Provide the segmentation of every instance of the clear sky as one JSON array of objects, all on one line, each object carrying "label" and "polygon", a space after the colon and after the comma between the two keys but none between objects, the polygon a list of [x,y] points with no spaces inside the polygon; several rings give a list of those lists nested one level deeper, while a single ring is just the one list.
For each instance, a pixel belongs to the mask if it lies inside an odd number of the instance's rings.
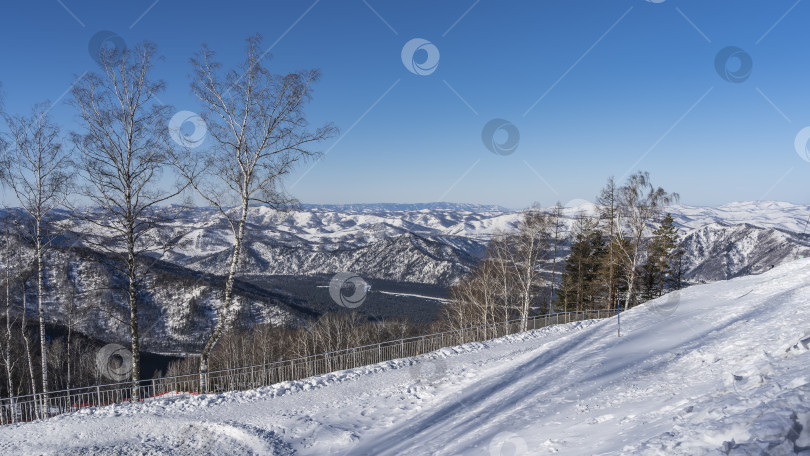
[{"label": "clear sky", "polygon": [[51,111],[67,132],[75,127],[74,113],[60,98],[80,74],[96,69],[87,46],[96,33],[108,30],[130,45],[146,39],[156,43],[164,58],[153,75],[168,82],[168,91],[160,98],[179,110],[199,112],[200,105],[189,92],[189,57],[205,42],[215,49],[227,65],[240,61],[246,35],[261,32],[272,57],[269,67],[278,73],[318,67],[324,73],[308,111],[313,126],[332,120],[341,133],[319,147],[328,153],[319,163],[302,165],[287,181],[287,188],[304,203],[457,201],[523,207],[537,201],[543,204],[593,198],[610,174],[618,178],[640,169],[649,171],[655,184],[680,193],[684,204],[705,205],[760,199],[810,203],[810,163],[801,131],[810,125],[810,3],[793,0],[742,1],[671,0],[445,1],[323,0],[317,1],[33,0],[5,3],[0,19],[0,74],[8,113],[26,112],[35,101],[59,101]]}]

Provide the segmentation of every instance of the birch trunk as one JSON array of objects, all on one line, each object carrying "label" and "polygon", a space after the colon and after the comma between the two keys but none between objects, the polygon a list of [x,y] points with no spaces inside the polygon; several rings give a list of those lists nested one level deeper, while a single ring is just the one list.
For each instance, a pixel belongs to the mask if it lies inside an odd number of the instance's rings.
[{"label": "birch trunk", "polygon": [[12,374],[11,351],[12,329],[11,321],[10,280],[10,255],[8,255],[8,244],[9,240],[7,233],[6,238],[7,247],[6,262],[6,310],[5,314],[6,322],[6,332],[5,359],[8,388],[11,419],[11,423],[16,423],[16,417],[14,399],[13,379]]},{"label": "birch trunk", "polygon": [[233,300],[233,285],[238,267],[248,210],[248,202],[246,199],[242,204],[237,233],[235,237],[235,243],[231,258],[228,276],[226,280],[225,286],[223,303],[219,313],[219,317],[217,323],[202,352],[200,358],[200,383],[201,393],[208,393],[208,383],[209,359],[211,353],[223,335],[227,320],[228,313]]},{"label": "birch trunk", "polygon": [[48,367],[47,344],[45,329],[45,317],[43,297],[43,282],[44,282],[42,241],[41,226],[40,220],[35,220],[35,227],[36,232],[35,247],[37,274],[37,304],[39,328],[41,357],[42,391],[42,399],[43,414],[47,416],[49,386],[48,383]]},{"label": "birch trunk", "polygon": [[[27,362],[31,388],[31,394],[35,397],[37,393],[36,388],[36,379],[33,367],[34,363],[29,340],[27,336],[27,320],[26,316],[27,312],[27,291],[25,285],[23,285],[23,304],[22,313],[21,334],[25,345]],[[34,407],[36,416],[39,420],[40,416],[40,410],[39,406]]]},{"label": "birch trunk", "polygon": [[140,358],[138,318],[137,261],[135,249],[134,226],[131,219],[127,227],[128,231],[127,244],[128,251],[127,256],[128,288],[128,302],[130,310],[130,327],[132,366],[131,378],[132,386],[132,402],[140,402],[140,390],[139,386],[140,378]]},{"label": "birch trunk", "polygon": [[633,294],[634,290],[635,278],[636,274],[635,270],[636,266],[636,262],[635,257],[631,264],[631,270],[629,273],[628,282],[628,286],[627,295],[625,299],[624,310],[628,310]]}]

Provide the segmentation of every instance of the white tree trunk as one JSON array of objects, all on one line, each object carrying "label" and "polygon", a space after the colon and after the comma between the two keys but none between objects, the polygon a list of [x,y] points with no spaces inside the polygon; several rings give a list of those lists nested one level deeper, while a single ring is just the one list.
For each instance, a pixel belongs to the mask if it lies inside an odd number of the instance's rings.
[{"label": "white tree trunk", "polygon": [[[6,311],[5,315],[6,321],[6,332],[5,359],[10,410],[11,422],[16,424],[16,418],[14,398],[13,380],[12,373],[11,351],[12,331],[11,320],[10,281],[10,255],[8,255],[8,247],[7,247],[6,264]],[[6,239],[7,246],[9,241],[7,234]],[[0,414],[4,413],[0,410]]]},{"label": "white tree trunk", "polygon": [[233,300],[233,285],[238,267],[248,210],[248,200],[243,198],[238,228],[235,238],[235,243],[231,258],[229,272],[226,281],[224,298],[217,323],[202,352],[200,358],[200,383],[201,393],[207,393],[208,381],[209,359],[211,353],[216,346],[223,334],[227,321],[228,312]]},{"label": "white tree trunk", "polygon": [[631,302],[634,290],[636,271],[638,251],[637,253],[637,249],[634,253],[629,273],[628,282],[628,289],[627,294],[625,299],[624,310],[628,310],[630,302]]},{"label": "white tree trunk", "polygon": [[37,269],[37,300],[40,340],[41,360],[42,382],[42,398],[43,416],[47,416],[49,384],[48,383],[48,361],[47,350],[48,350],[45,331],[45,324],[43,294],[44,282],[42,242],[41,228],[40,221],[36,219],[35,234],[35,249]]},{"label": "white tree trunk", "polygon": [[[21,332],[25,347],[31,387],[31,394],[36,396],[36,379],[33,367],[34,363],[29,340],[26,333],[27,327],[27,320],[26,316],[27,308],[27,292],[25,284],[23,284],[23,298]],[[40,408],[37,406],[34,407],[37,418],[40,418]]]},{"label": "white tree trunk", "polygon": [[130,329],[132,360],[132,370],[131,374],[132,390],[132,402],[140,402],[140,390],[139,386],[140,378],[140,356],[139,339],[138,316],[137,264],[136,259],[134,241],[134,229],[132,223],[129,227],[130,231],[128,241],[128,255],[127,259],[128,267],[128,301],[130,309]]}]

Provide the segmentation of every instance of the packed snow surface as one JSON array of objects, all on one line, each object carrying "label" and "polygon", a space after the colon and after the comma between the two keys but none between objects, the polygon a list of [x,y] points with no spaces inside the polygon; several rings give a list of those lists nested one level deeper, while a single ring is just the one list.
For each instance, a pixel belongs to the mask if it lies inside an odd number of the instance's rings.
[{"label": "packed snow surface", "polygon": [[415,358],[403,359],[244,392],[165,398],[144,403],[84,410],[45,421],[0,427],[0,454],[166,454],[189,455],[222,454],[381,455],[633,454],[688,455],[719,454],[810,454],[810,259],[788,263],[760,275],[697,286],[661,298],[621,314],[621,337],[617,337],[617,318],[556,326],[489,341],[444,349]]}]

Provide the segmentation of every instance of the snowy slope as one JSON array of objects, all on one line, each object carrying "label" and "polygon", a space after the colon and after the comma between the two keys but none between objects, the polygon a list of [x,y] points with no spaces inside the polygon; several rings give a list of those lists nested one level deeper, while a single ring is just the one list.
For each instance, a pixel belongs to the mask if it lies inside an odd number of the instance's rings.
[{"label": "snowy slope", "polygon": [[404,359],[245,392],[159,399],[148,403],[86,410],[45,421],[0,428],[0,454],[293,454],[410,455],[589,454],[810,454],[810,259],[787,264],[760,275],[696,286],[635,308],[622,315],[622,338],[616,337],[616,319],[557,326],[487,342],[448,348],[418,358]]}]

